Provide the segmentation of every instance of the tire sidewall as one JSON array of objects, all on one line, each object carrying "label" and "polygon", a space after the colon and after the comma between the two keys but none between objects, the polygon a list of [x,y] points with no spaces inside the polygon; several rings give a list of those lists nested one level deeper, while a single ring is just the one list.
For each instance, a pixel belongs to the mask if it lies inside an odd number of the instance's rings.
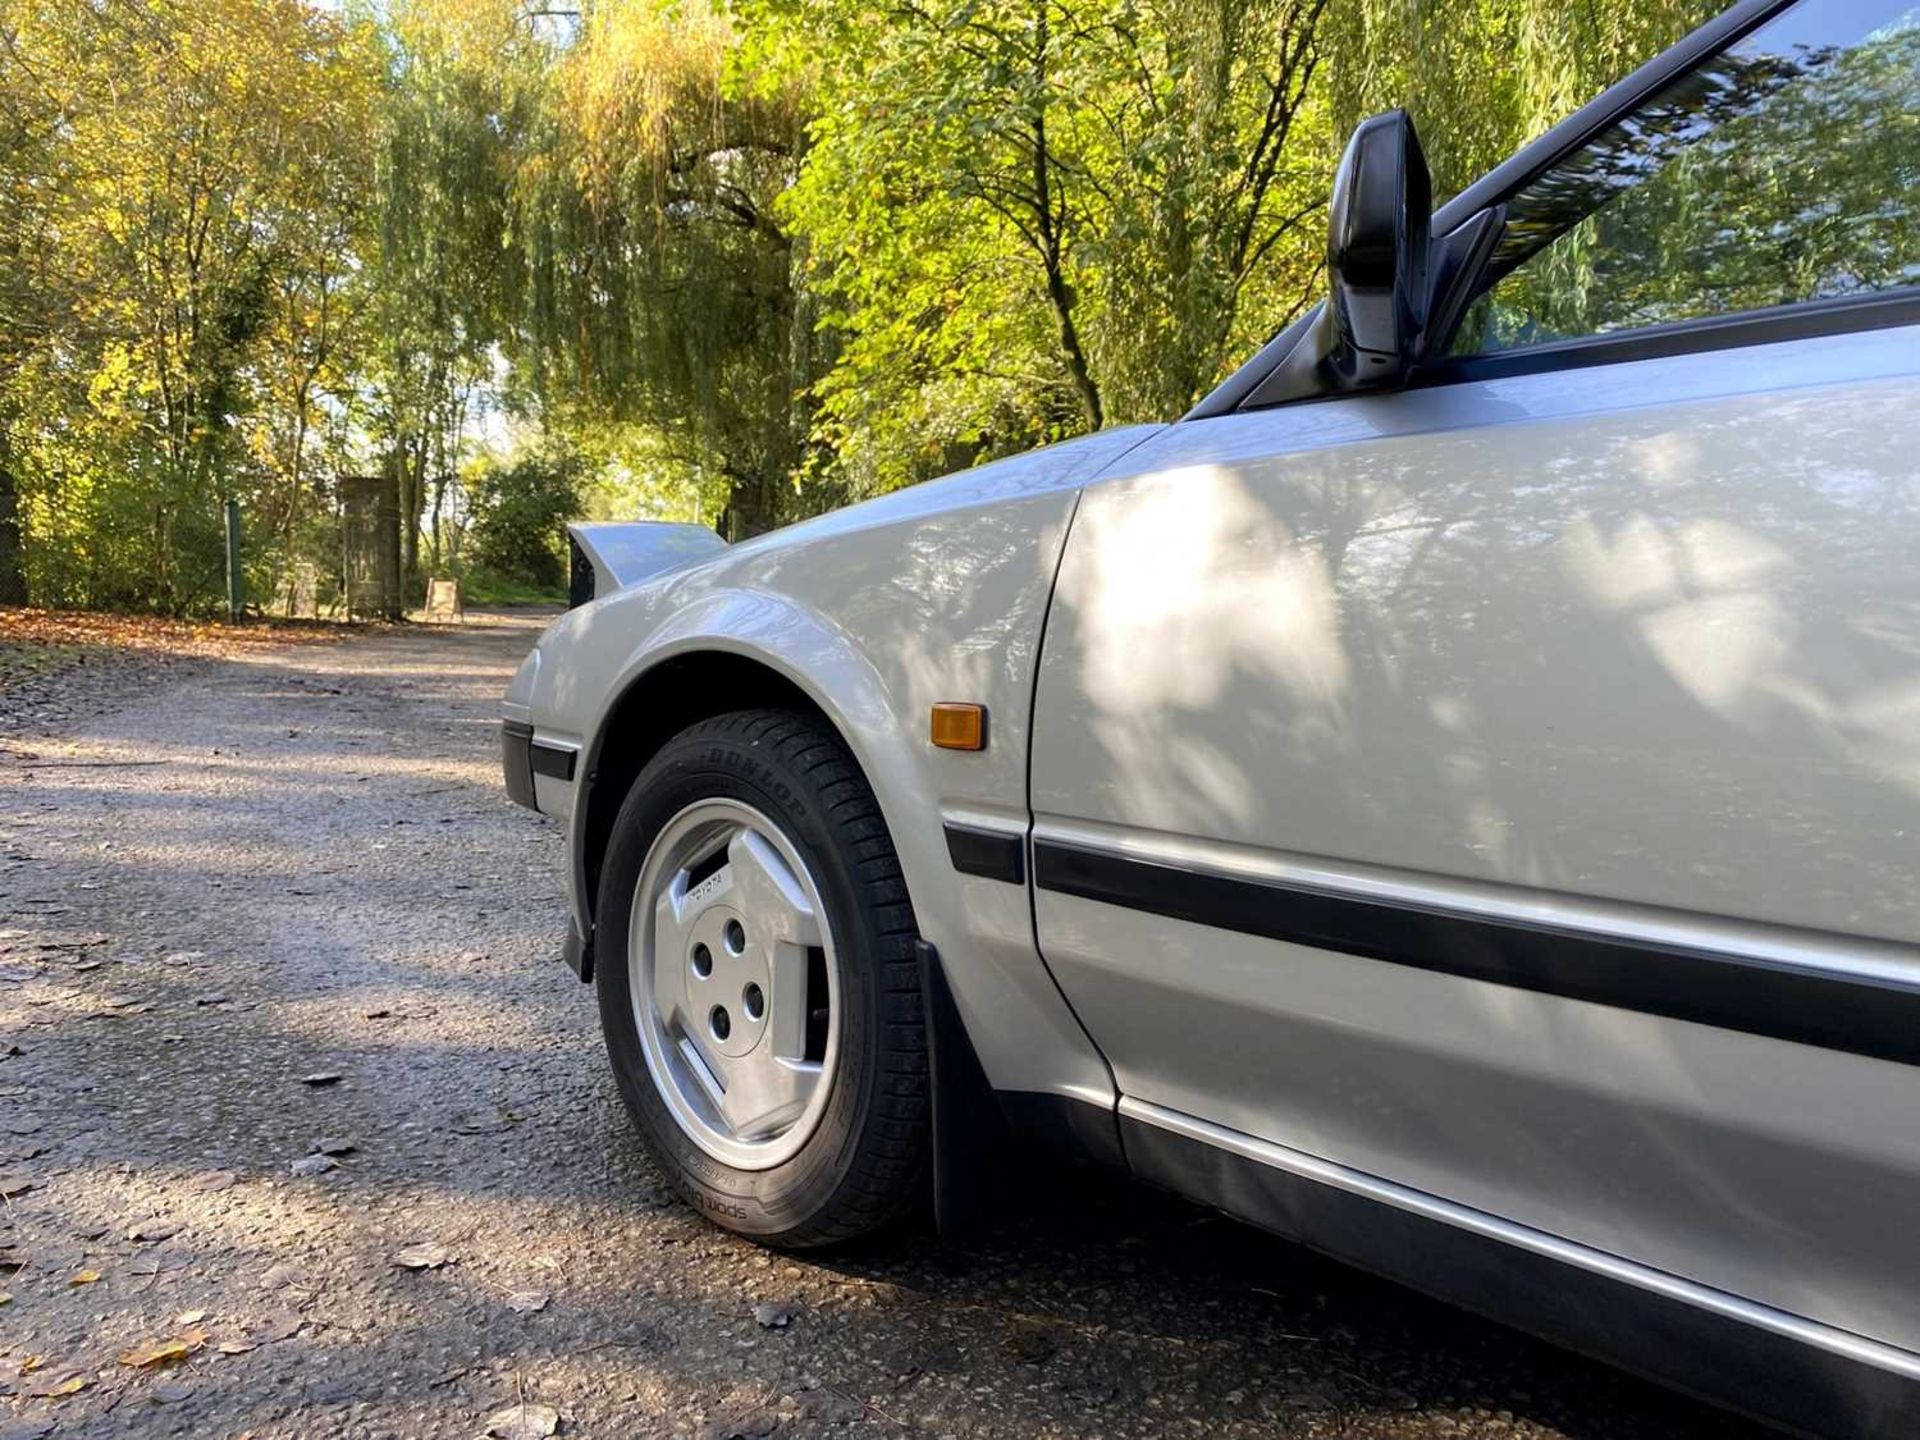
[{"label": "tire sidewall", "polygon": [[[727,1227],[768,1240],[790,1235],[830,1204],[852,1168],[875,1084],[882,1009],[872,924],[860,897],[846,847],[823,798],[807,779],[747,737],[696,730],[669,741],[642,772],[617,819],[602,870],[597,911],[595,980],[604,1036],[623,1099],[651,1150],[688,1202]],[[680,1127],[656,1089],[640,1040],[633,1005],[630,936],[635,891],[649,850],[666,824],[689,805],[718,797],[751,805],[781,829],[809,867],[834,941],[839,1048],[826,1105],[808,1142],[789,1160],[767,1170],[743,1170],[727,1165],[704,1150]]]}]

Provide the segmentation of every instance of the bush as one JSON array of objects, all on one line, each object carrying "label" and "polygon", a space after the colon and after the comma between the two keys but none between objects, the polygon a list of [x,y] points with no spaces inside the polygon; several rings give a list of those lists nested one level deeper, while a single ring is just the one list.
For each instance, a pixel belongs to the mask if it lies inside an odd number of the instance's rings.
[{"label": "bush", "polygon": [[473,557],[477,564],[502,579],[550,590],[565,587],[567,570],[564,523],[579,513],[584,467],[576,456],[533,452],[504,465],[489,463],[472,479],[470,491],[474,515]]}]

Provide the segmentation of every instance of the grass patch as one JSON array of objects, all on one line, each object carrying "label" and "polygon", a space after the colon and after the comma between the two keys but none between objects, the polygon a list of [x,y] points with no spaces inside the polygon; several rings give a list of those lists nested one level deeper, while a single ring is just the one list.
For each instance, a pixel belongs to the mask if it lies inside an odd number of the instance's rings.
[{"label": "grass patch", "polygon": [[461,582],[463,604],[470,607],[491,607],[533,605],[565,605],[569,596],[564,586],[542,586],[477,567],[466,573]]}]

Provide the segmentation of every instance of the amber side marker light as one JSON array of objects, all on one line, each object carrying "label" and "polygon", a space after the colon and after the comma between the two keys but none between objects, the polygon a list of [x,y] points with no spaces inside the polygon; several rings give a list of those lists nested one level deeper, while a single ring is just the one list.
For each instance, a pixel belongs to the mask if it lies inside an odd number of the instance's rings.
[{"label": "amber side marker light", "polygon": [[981,705],[956,702],[939,702],[932,705],[930,738],[934,747],[965,751],[980,751],[986,746],[986,709]]}]

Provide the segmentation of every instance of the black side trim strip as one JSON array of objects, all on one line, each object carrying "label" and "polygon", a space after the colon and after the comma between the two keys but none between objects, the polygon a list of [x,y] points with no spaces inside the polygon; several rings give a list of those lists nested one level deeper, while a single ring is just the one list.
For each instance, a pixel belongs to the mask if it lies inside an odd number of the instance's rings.
[{"label": "black side trim strip", "polygon": [[1920,1426],[1920,1385],[1898,1374],[1669,1297],[1277,1168],[1124,1115],[1120,1121],[1126,1151],[1137,1175],[1335,1257],[1661,1381],[1810,1436],[1912,1436]]},{"label": "black side trim strip", "polygon": [[571,781],[574,775],[577,753],[573,750],[536,741],[531,744],[531,765],[535,774]]},{"label": "black side trim strip", "polygon": [[1202,872],[1047,840],[1035,840],[1035,880],[1039,888],[1275,940],[1907,1064],[1920,1064],[1920,988],[1870,978],[1825,974],[1758,959],[1422,907],[1414,904]]},{"label": "black side trim strip", "polygon": [[1025,882],[1024,840],[1021,836],[947,823],[944,832],[951,861],[956,871],[1019,885]]},{"label": "black side trim strip", "polygon": [[538,810],[532,775],[530,752],[532,727],[522,722],[503,720],[501,724],[501,737],[504,784],[510,799],[517,804]]}]

